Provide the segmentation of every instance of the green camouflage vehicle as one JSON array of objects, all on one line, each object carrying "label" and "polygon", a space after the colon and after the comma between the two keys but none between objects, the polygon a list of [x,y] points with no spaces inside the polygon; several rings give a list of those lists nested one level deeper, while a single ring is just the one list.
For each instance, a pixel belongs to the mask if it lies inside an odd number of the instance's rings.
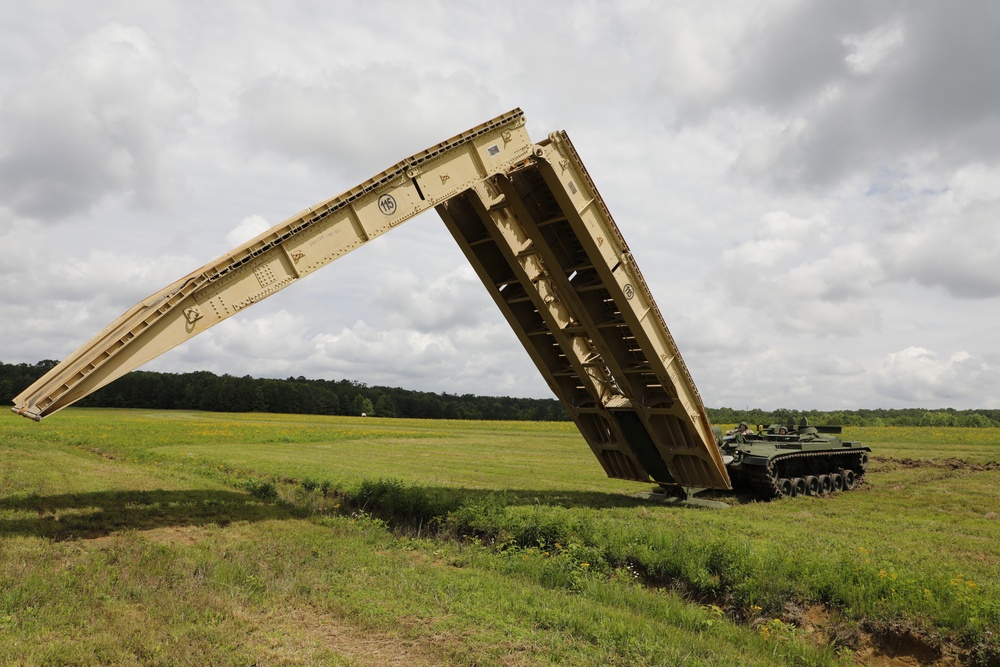
[{"label": "green camouflage vehicle", "polygon": [[756,430],[744,429],[745,423],[723,436],[718,437],[720,449],[734,488],[762,498],[772,498],[784,496],[813,495],[854,489],[864,475],[868,465],[870,449],[859,442],[841,439],[841,426],[810,426],[804,418],[797,427],[793,422],[786,425],[771,425],[766,428],[760,427]]}]

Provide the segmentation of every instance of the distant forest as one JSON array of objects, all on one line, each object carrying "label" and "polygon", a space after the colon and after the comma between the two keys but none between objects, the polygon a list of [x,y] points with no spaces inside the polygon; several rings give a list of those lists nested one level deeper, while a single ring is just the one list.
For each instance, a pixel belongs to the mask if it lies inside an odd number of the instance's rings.
[{"label": "distant forest", "polygon": [[[568,421],[567,412],[557,400],[434,393],[371,385],[351,380],[316,380],[298,377],[281,380],[215,374],[205,371],[178,374],[143,371],[133,371],[77,403],[80,407],[101,407],[200,410],[222,412],[259,412],[445,419]],[[1000,410],[956,410],[948,408],[930,410],[921,408],[844,410],[840,411],[739,410],[724,408],[707,408],[710,420],[717,424],[733,424],[743,421],[753,424],[785,423],[806,416],[810,423],[849,426],[903,426],[1000,427]],[[0,398],[10,405],[14,397],[57,363],[50,359],[33,364],[0,364]]]},{"label": "distant forest", "polygon": [[[369,385],[349,380],[329,381],[299,377],[280,380],[215,374],[205,371],[178,374],[143,371],[133,371],[78,402],[80,407],[102,407],[200,410],[222,412],[259,412],[416,418],[555,421],[568,420],[567,412],[557,400],[482,396],[425,392]],[[15,396],[55,365],[56,361],[46,360],[33,364],[0,364],[0,395],[10,404]]]}]

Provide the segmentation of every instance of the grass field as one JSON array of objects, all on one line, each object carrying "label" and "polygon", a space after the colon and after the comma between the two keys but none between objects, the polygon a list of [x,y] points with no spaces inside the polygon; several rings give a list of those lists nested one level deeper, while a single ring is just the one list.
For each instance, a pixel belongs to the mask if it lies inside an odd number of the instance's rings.
[{"label": "grass field", "polygon": [[233,665],[673,665],[998,664],[1000,650],[1000,429],[858,428],[845,433],[873,447],[873,464],[860,490],[762,503],[720,494],[732,507],[718,511],[666,506],[632,497],[649,486],[607,479],[572,424],[464,422],[71,409],[38,424],[9,416],[0,427],[0,664]]}]

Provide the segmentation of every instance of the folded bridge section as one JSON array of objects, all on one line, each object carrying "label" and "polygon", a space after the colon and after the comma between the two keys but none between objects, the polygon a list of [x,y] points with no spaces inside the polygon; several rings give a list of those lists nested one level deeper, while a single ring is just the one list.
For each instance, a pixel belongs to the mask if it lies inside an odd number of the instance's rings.
[{"label": "folded bridge section", "polygon": [[609,477],[711,488],[729,488],[729,480],[698,392],[633,257],[566,133],[555,133],[536,145],[527,135],[523,113],[516,109],[402,161],[351,190],[309,208],[140,302],[14,399],[14,412],[38,420],[76,401],[215,324],[287,286],[429,208],[436,209],[555,395],[561,400]]}]

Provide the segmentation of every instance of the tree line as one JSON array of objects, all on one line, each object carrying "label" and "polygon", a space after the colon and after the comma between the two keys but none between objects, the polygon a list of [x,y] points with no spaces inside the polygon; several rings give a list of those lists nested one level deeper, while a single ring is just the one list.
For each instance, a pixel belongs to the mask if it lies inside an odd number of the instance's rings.
[{"label": "tree line", "polygon": [[[350,380],[335,381],[297,377],[274,379],[220,375],[205,371],[178,374],[134,370],[75,404],[82,407],[104,407],[201,410],[220,412],[259,412],[445,419],[561,421],[570,419],[557,399],[541,399],[449,394],[417,391],[381,386],[371,386]],[[0,396],[9,401],[55,365],[55,361],[46,360],[33,364],[7,364],[0,361]]]},{"label": "tree line", "polygon": [[1000,427],[1000,410],[983,409],[977,410],[958,410],[950,408],[931,409],[917,408],[885,409],[869,409],[826,411],[811,410],[807,411],[782,409],[771,411],[756,409],[740,410],[724,407],[707,409],[711,422],[718,424],[734,424],[744,421],[752,425],[786,424],[790,419],[796,423],[805,416],[812,425],[869,426],[914,426],[982,428],[987,427]]},{"label": "tree line", "polygon": [[[301,377],[274,379],[218,375],[205,371],[178,374],[143,371],[133,371],[80,401],[79,406],[157,409],[181,409],[223,412],[259,412],[445,419],[564,421],[570,418],[557,399],[535,399],[424,392],[381,386],[371,386],[352,380],[318,380]],[[823,411],[737,409],[707,408],[710,420],[717,424],[733,424],[743,421],[753,424],[782,424],[806,417],[810,423],[849,426],[901,426],[1000,427],[1000,410],[959,410],[944,408],[931,410],[920,408]],[[55,365],[56,361],[44,360],[36,363],[0,364],[0,397],[10,404],[13,398]]]}]

